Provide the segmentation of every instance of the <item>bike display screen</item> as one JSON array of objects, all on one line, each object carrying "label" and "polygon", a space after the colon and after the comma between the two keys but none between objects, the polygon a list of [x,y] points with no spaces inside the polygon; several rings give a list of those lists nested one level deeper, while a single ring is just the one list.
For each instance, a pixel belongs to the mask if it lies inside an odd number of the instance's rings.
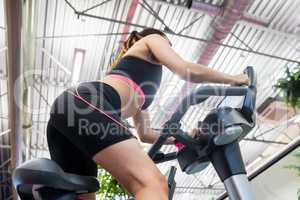
[{"label": "bike display screen", "polygon": [[225,97],[224,97],[222,101],[219,103],[218,107],[227,107],[238,108],[242,108],[244,100],[245,97],[243,96],[227,96]]}]

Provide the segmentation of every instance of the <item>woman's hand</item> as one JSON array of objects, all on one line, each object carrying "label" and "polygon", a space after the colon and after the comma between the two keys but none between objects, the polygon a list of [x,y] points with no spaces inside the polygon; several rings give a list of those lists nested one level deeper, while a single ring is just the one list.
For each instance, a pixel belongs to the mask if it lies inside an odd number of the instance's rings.
[{"label": "woman's hand", "polygon": [[195,138],[196,135],[200,134],[200,132],[201,132],[199,128],[195,128],[191,130],[192,131],[187,132],[187,135],[193,138]]},{"label": "woman's hand", "polygon": [[247,75],[243,74],[238,74],[240,75],[235,75],[233,76],[233,80],[232,85],[249,85],[250,81]]},{"label": "woman's hand", "polygon": [[[199,128],[195,128],[191,130],[192,131],[187,132],[187,135],[192,138],[194,138],[199,134],[201,134],[201,132]],[[184,145],[180,142],[179,142],[175,139],[174,141],[175,145],[179,150],[185,146],[186,145]]]}]

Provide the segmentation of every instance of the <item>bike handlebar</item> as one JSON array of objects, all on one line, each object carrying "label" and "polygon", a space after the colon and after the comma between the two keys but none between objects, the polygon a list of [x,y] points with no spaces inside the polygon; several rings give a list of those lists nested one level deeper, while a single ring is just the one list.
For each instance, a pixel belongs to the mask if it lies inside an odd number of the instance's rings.
[{"label": "bike handlebar", "polygon": [[179,122],[189,108],[190,106],[202,103],[206,100],[211,96],[244,96],[247,94],[248,88],[244,86],[202,86],[195,90],[197,91],[192,92],[182,100],[176,110],[172,115],[169,121],[171,121],[175,123]]},{"label": "bike handlebar", "polygon": [[[198,88],[183,99],[179,105],[176,110],[172,115],[169,121],[167,122],[178,123],[187,111],[188,110],[190,106],[202,103],[203,102],[209,98],[207,97],[214,96],[247,96],[249,93],[249,88],[253,90],[254,90],[255,94],[252,94],[251,97],[247,97],[247,102],[249,98],[255,105],[256,91],[256,75],[254,70],[253,67],[248,66],[244,71],[244,73],[248,75],[250,82],[248,86],[203,86]],[[254,109],[254,106],[251,106],[251,109]]]},{"label": "bike handlebar", "polygon": [[[191,144],[200,142],[192,139],[180,130],[180,121],[187,111],[191,105],[195,105],[201,103],[206,100],[211,96],[245,96],[243,106],[241,110],[247,121],[255,123],[255,117],[254,113],[256,97],[256,83],[257,85],[256,75],[253,67],[248,66],[243,72],[248,75],[250,82],[248,86],[203,86],[198,88],[185,97],[181,102],[169,120],[164,124],[162,132],[159,138],[151,148],[148,154],[153,159],[157,151],[164,143],[169,136],[173,134],[173,136],[183,142],[183,144]],[[175,128],[170,128],[175,124],[179,125]]]}]

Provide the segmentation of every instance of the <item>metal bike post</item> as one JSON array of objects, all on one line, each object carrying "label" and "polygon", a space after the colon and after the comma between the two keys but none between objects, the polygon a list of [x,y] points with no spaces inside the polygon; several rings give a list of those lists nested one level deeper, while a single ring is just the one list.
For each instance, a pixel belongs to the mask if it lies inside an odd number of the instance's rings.
[{"label": "metal bike post", "polygon": [[228,194],[230,200],[254,200],[254,198],[251,186],[249,182],[246,174],[238,174],[240,175],[235,175],[228,178],[224,181],[225,188]]}]

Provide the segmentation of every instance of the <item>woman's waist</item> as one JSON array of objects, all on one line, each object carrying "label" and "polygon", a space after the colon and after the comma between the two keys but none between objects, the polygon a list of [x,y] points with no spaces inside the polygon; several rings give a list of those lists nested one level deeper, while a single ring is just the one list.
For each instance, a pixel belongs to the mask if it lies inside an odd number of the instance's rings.
[{"label": "woman's waist", "polygon": [[[86,102],[86,107],[93,107],[93,106],[101,108],[106,104],[110,104],[110,111],[115,110],[113,111],[120,114],[121,106],[121,99],[118,92],[113,87],[108,84],[98,81],[93,81],[91,82],[86,82],[80,83],[75,86],[69,88],[63,92],[58,96],[56,98],[51,107],[51,114],[57,113],[60,109],[59,113],[67,112],[67,109],[72,109],[73,107],[78,110],[77,106],[82,105],[77,103],[78,101],[82,101]],[[85,109],[83,107],[79,109]]]},{"label": "woman's waist", "polygon": [[145,95],[143,89],[129,76],[121,73],[115,72],[112,71],[112,72],[108,74],[105,78],[111,78],[115,80],[115,81],[118,80],[122,82],[120,83],[124,83],[128,86],[136,93],[139,95],[143,105],[145,100]]},{"label": "woman's waist", "polygon": [[86,98],[95,98],[95,102],[98,98],[99,100],[103,99],[107,100],[111,104],[113,108],[118,109],[122,108],[121,107],[121,98],[117,90],[109,84],[99,81],[92,81],[88,82],[84,82],[79,84],[75,87],[75,92],[79,94],[81,97]]},{"label": "woman's waist", "polygon": [[145,97],[138,91],[122,79],[118,77],[110,75],[106,75],[103,80],[100,80],[103,82],[110,85],[115,88],[115,90],[119,93],[121,101],[121,106],[122,114],[129,117],[131,115],[136,113],[143,105],[145,101]]},{"label": "woman's waist", "polygon": [[72,101],[68,96],[73,97],[71,98],[78,101],[83,100],[92,104],[93,106],[100,107],[104,100],[110,104],[119,114],[124,118],[130,117],[136,113],[142,105],[142,101],[139,94],[129,86],[121,80],[114,78],[116,77],[112,77],[106,76],[103,80],[99,81],[82,82],[73,87],[69,88],[56,98],[55,102],[54,102],[51,110],[55,110],[58,104],[66,104],[70,104],[65,102]]}]

